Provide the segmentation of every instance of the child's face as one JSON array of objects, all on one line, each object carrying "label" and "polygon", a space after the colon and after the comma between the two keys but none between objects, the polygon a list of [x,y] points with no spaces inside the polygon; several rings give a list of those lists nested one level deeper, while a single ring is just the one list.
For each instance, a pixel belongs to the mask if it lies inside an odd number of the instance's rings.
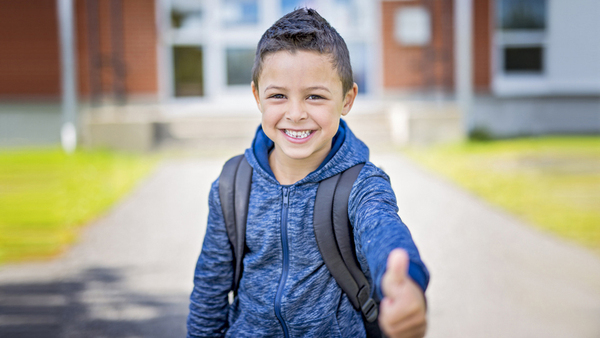
[{"label": "child's face", "polygon": [[338,129],[340,117],[347,114],[351,108],[357,92],[357,84],[347,93],[343,94],[342,83],[336,69],[334,68],[329,55],[306,51],[298,51],[293,54],[286,51],[280,51],[267,56],[264,60],[258,88],[252,82],[252,90],[262,115],[262,127],[265,133],[275,144],[273,155],[280,161],[298,160],[318,166],[330,151],[332,139]]}]

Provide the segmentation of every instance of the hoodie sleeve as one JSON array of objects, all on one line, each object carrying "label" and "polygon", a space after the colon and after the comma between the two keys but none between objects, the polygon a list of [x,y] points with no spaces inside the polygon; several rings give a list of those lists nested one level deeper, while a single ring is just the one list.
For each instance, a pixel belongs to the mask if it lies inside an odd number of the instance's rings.
[{"label": "hoodie sleeve", "polygon": [[227,329],[227,317],[229,305],[228,294],[231,289],[233,277],[233,257],[224,222],[219,196],[217,179],[212,185],[209,197],[209,211],[207,227],[201,252],[195,270],[193,291],[190,297],[189,314],[187,321],[187,337],[223,337]]},{"label": "hoodie sleeve", "polygon": [[350,221],[354,228],[354,237],[357,250],[365,257],[375,285],[375,291],[379,299],[383,298],[381,287],[381,279],[386,269],[387,257],[394,248],[401,248],[407,251],[410,259],[408,273],[411,278],[425,291],[429,282],[429,272],[420,257],[419,252],[406,225],[402,221],[398,215],[398,209],[395,196],[388,177],[385,173],[370,163],[363,168],[351,192],[349,203],[349,215]]}]

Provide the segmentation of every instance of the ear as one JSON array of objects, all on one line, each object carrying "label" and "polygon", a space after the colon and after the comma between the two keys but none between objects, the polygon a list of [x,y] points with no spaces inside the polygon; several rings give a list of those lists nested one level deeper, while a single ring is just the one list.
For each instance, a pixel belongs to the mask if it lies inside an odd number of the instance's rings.
[{"label": "ear", "polygon": [[255,84],[253,80],[251,83],[251,87],[253,95],[257,104],[257,106],[261,113],[262,113],[262,108],[261,106],[259,93],[258,89]]},{"label": "ear", "polygon": [[354,83],[352,88],[346,93],[344,98],[342,112],[342,116],[346,116],[352,108],[353,104],[358,92],[358,87],[356,83]]}]

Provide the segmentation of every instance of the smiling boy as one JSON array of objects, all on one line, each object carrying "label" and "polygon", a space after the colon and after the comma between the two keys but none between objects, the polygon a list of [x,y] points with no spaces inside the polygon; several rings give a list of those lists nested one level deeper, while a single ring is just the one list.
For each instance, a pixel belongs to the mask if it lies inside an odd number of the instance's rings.
[{"label": "smiling boy", "polygon": [[348,51],[343,39],[315,10],[302,8],[284,16],[265,32],[258,45],[251,87],[263,120],[250,147],[244,154],[253,171],[246,227],[246,248],[243,260],[243,273],[233,303],[228,303],[228,294],[232,289],[234,259],[225,227],[217,180],[211,188],[207,231],[196,269],[188,319],[188,337],[366,337],[361,311],[354,308],[326,267],[317,246],[312,225],[316,192],[319,182],[360,163],[365,163],[351,191],[348,206],[348,214],[353,230],[357,258],[372,287],[374,299],[380,299],[379,322],[381,329],[390,337],[421,337],[425,335],[426,323],[424,293],[429,280],[429,274],[407,229],[398,216],[395,198],[387,175],[368,161],[368,148],[356,138],[341,117],[349,113],[358,92],[357,85],[353,82]]},{"label": "smiling boy", "polygon": [[317,168],[325,158],[331,149],[331,141],[337,132],[341,116],[345,116],[349,112],[357,93],[357,87],[354,83],[351,89],[344,93],[337,71],[333,67],[329,56],[316,52],[299,50],[294,52],[282,51],[266,55],[263,60],[263,69],[256,83],[252,82],[252,91],[262,115],[262,129],[268,138],[274,142],[275,146],[269,157],[269,165],[280,184],[287,185],[295,183]]}]

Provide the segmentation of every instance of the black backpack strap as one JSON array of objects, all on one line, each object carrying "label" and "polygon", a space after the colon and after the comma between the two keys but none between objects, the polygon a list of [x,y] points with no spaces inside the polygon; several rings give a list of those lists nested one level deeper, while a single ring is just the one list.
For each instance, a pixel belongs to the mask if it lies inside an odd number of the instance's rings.
[{"label": "black backpack strap", "polygon": [[234,265],[234,277],[232,289],[236,295],[243,269],[242,262],[245,249],[245,237],[248,206],[252,180],[252,168],[243,155],[239,155],[227,161],[223,167],[222,171],[219,178],[219,194],[228,237],[231,244],[235,262]]},{"label": "black backpack strap", "polygon": [[370,296],[370,287],[367,279],[363,274],[356,256],[352,229],[348,217],[348,200],[353,185],[364,164],[359,164],[342,173],[322,181],[319,185],[316,196],[314,212],[314,227],[315,235],[320,252],[327,267],[338,284],[347,295],[354,307],[361,311],[367,323],[372,323],[376,321],[378,314],[378,306]]}]

